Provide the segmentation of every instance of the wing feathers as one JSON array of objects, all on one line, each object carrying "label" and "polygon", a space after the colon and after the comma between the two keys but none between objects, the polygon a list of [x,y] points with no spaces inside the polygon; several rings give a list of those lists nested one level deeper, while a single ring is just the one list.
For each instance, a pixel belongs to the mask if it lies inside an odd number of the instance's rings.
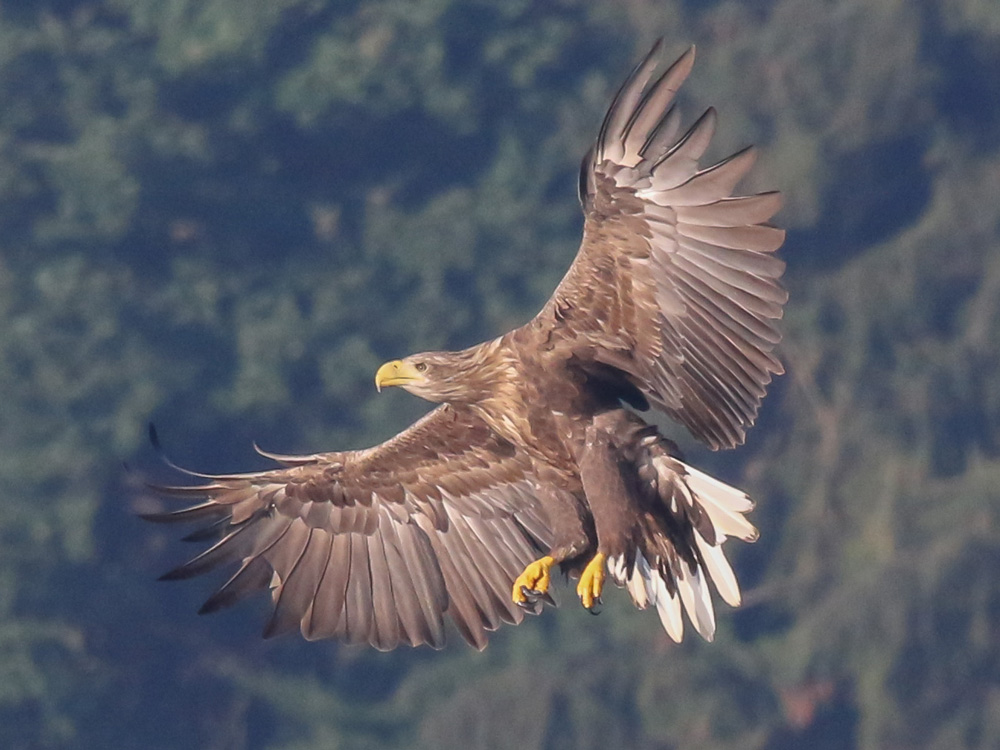
[{"label": "wing feathers", "polygon": [[731,227],[699,225],[695,224],[680,224],[677,229],[681,235],[700,241],[712,246],[737,250],[747,250],[758,253],[773,253],[783,244],[785,236],[784,230],[762,225]]},{"label": "wing feathers", "polygon": [[[713,274],[695,272],[684,275],[699,282],[702,286],[711,290],[720,300],[728,300],[754,315],[760,322],[779,318],[782,314],[782,304],[763,299],[728,283],[721,277]],[[686,257],[678,255],[670,260],[676,277],[682,275],[676,270],[680,263],[687,261]],[[693,252],[697,250],[696,240],[686,238],[681,241],[682,246],[687,250]]]},{"label": "wing feathers", "polygon": [[486,644],[485,633],[505,622],[519,622],[524,614],[510,599],[510,586],[549,536],[546,515],[533,490],[529,465],[519,453],[497,448],[491,432],[469,408],[443,406],[382,446],[351,453],[318,454],[304,459],[282,455],[285,467],[269,472],[211,477],[201,486],[163,488],[164,494],[196,500],[189,508],[149,516],[154,521],[198,521],[206,524],[191,535],[194,539],[218,539],[208,549],[163,576],[168,579],[188,578],[234,562],[240,568],[203,606],[205,613],[229,606],[249,594],[270,586],[274,608],[264,630],[268,638],[298,627],[307,639],[337,637],[387,650],[400,644],[442,646],[445,640],[444,614],[450,614],[464,638],[480,649]]},{"label": "wing feathers", "polygon": [[273,571],[262,557],[254,557],[246,560],[236,573],[207,600],[198,611],[199,614],[208,614],[232,606],[246,597],[266,588],[272,579]]},{"label": "wing feathers", "polygon": [[345,602],[351,555],[351,534],[335,534],[331,536],[330,548],[326,563],[321,572],[321,579],[316,591],[316,595],[303,624],[303,635],[309,640],[332,637],[336,634],[341,620]]},{"label": "wing feathers", "polygon": [[470,598],[474,614],[467,619],[468,627],[480,630],[492,631],[497,629],[503,621],[502,615],[493,605],[493,593],[479,565],[469,557],[463,534],[466,529],[460,528],[445,539],[454,574],[460,579]]},{"label": "wing feathers", "polygon": [[715,449],[740,444],[755,420],[767,384],[783,369],[772,351],[781,338],[777,327],[787,296],[779,281],[785,265],[773,255],[785,239],[784,231],[767,223],[782,205],[778,192],[733,197],[734,188],[755,163],[756,151],[750,146],[703,170],[698,166],[715,132],[717,116],[711,107],[679,138],[673,100],[693,65],[693,49],[684,54],[658,78],[653,79],[659,44],[627,79],[609,110],[580,183],[586,186],[584,238],[578,256],[548,303],[531,324],[551,331],[550,340],[568,341],[575,357],[583,349],[600,362],[614,362],[653,404],[688,427],[696,437]]},{"label": "wing feathers", "polygon": [[342,634],[346,642],[356,644],[369,642],[372,629],[374,614],[371,571],[369,563],[370,555],[368,547],[368,537],[353,532],[350,537],[351,541],[351,552],[347,591],[344,612],[338,634]]},{"label": "wing feathers", "polygon": [[630,145],[642,140],[642,145],[637,155],[643,159],[663,152],[671,141],[676,137],[680,121],[679,113],[671,106],[677,92],[692,70],[695,56],[694,47],[692,47],[671,65],[650,89],[635,116],[628,135]]},{"label": "wing feathers", "polygon": [[[494,630],[503,622],[519,622],[518,612],[509,595],[509,584],[506,591],[497,582],[503,577],[503,573],[490,549],[480,545],[464,517],[453,515],[451,519],[455,533],[449,535],[448,539],[452,544],[453,559],[459,562],[461,573],[469,583],[478,609],[488,630]],[[481,549],[481,554],[474,556],[469,549]],[[511,577],[510,584],[514,583]]]},{"label": "wing feathers", "polygon": [[[651,168],[651,184],[653,189],[664,195],[681,184],[687,184],[695,174],[699,160],[709,145],[716,129],[717,117],[715,109],[710,107],[703,114],[682,137],[676,145],[654,162]],[[664,203],[657,201],[661,205],[673,205],[669,200]]]},{"label": "wing feathers", "polygon": [[688,224],[712,226],[727,226],[734,227],[759,224],[768,220],[780,209],[782,202],[780,193],[769,192],[756,195],[732,198],[724,198],[708,204],[689,206],[676,206],[675,210],[678,221]]},{"label": "wing feathers", "polygon": [[770,352],[780,337],[772,326],[727,297],[721,296],[708,286],[698,277],[690,275],[677,275],[676,282],[679,289],[684,295],[687,304],[700,308],[703,313],[720,325],[736,335],[736,340],[747,345],[748,354],[753,353],[764,361],[778,363]]},{"label": "wing feathers", "polygon": [[628,123],[632,120],[634,111],[642,96],[644,87],[658,64],[658,54],[662,43],[661,39],[654,46],[650,52],[633,70],[616,95],[602,124],[600,136],[598,140],[598,159],[619,162],[626,158],[625,138]]},{"label": "wing feathers", "polygon": [[291,523],[291,519],[283,524],[271,524],[262,529],[260,534],[248,533],[248,526],[239,526],[213,545],[186,563],[175,568],[161,576],[159,580],[177,580],[190,578],[257,552],[262,548],[266,548],[272,540],[285,531]]},{"label": "wing feathers", "polygon": [[277,563],[272,562],[276,574],[280,577],[281,581],[272,594],[275,603],[273,613],[265,628],[264,637],[269,638],[299,627],[304,615],[314,600],[323,569],[329,556],[330,544],[330,535],[320,529],[310,529],[300,522],[294,525],[304,530],[305,541],[294,563],[284,574],[277,572],[281,569]]},{"label": "wing feathers", "polygon": [[394,595],[404,638],[409,645],[414,646],[426,643],[438,649],[444,644],[444,632],[441,614],[447,606],[443,583],[436,565],[430,570],[425,556],[421,554],[416,536],[423,533],[414,525],[399,526],[386,523],[383,527],[386,538],[385,550],[392,574]]},{"label": "wing feathers", "polygon": [[[787,299],[787,292],[768,278],[763,278],[752,273],[733,268],[732,264],[717,263],[709,254],[678,253],[672,260],[679,270],[708,280],[708,284],[717,289],[733,289],[748,295],[753,299],[776,305],[778,312]],[[751,309],[746,304],[743,309]]]},{"label": "wing feathers", "polygon": [[675,184],[664,179],[661,185],[661,175],[665,177],[668,173],[661,167],[659,173],[653,176],[649,193],[645,193],[654,203],[676,207],[699,206],[715,202],[730,195],[737,184],[751,168],[756,160],[757,153],[755,147],[748,147],[717,164],[693,174],[686,182]]},{"label": "wing feathers", "polygon": [[381,530],[377,530],[367,538],[368,540],[368,562],[371,580],[373,626],[370,644],[380,651],[389,651],[399,644],[399,616],[393,591],[392,576],[386,553]]},{"label": "wing feathers", "polygon": [[443,537],[434,537],[435,550],[449,596],[448,613],[465,641],[479,650],[485,648],[487,641],[485,632],[496,628],[483,621],[465,575],[461,574]]}]

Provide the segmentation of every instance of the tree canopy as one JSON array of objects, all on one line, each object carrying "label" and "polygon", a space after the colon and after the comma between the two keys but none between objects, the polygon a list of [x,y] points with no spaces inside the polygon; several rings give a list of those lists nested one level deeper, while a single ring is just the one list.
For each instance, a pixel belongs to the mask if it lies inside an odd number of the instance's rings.
[{"label": "tree canopy", "polygon": [[[992,748],[1000,744],[1000,336],[1000,5],[982,0],[712,0],[551,0],[351,0],[48,0],[7,3],[0,13],[0,623],[0,745],[12,748],[112,747],[256,749],[369,748]],[[414,351],[470,345],[527,320],[546,299],[575,254],[582,220],[574,191],[578,165],[621,78],[659,35],[679,51],[696,42],[699,57],[681,100],[688,122],[711,104],[721,115],[715,157],[754,142],[762,151],[751,189],[783,191],[789,302],[782,353],[786,367],[744,449],[716,454],[696,450],[679,427],[672,428],[693,463],[751,492],[762,540],[733,554],[748,596],[742,609],[722,612],[716,643],[669,643],[653,614],[636,612],[618,595],[595,620],[573,603],[497,634],[482,655],[461,645],[388,654],[296,639],[258,640],[264,604],[197,619],[205,585],[154,584],[155,575],[180,561],[167,533],[134,518],[144,501],[136,470],[163,479],[145,429],[156,422],[171,459],[204,471],[242,471],[266,465],[250,449],[255,438],[280,453],[358,447],[386,438],[428,408],[402,393],[374,394],[371,377],[380,361]]]}]

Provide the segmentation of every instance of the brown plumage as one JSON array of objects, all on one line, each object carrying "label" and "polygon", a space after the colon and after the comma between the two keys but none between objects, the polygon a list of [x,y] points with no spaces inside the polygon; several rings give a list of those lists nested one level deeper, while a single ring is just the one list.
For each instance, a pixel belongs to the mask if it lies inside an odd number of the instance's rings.
[{"label": "brown plumage", "polygon": [[469,644],[485,647],[486,633],[548,602],[549,569],[556,564],[581,581],[577,590],[585,607],[598,603],[606,570],[640,608],[654,605],[668,634],[680,641],[682,608],[700,634],[711,640],[716,622],[707,580],[734,606],[740,602],[739,587],[720,547],[729,535],[753,541],[757,532],[743,516],[753,507],[746,495],[683,464],[674,445],[632,411],[655,406],[715,450],[742,444],[773,374],[783,371],[773,352],[786,294],[778,282],[784,264],[773,256],[785,234],[767,222],[780,206],[778,193],[729,197],[755,158],[750,148],[703,170],[697,165],[714,131],[715,113],[710,109],[683,135],[671,101],[693,65],[693,48],[652,81],[661,48],[658,43],[619,90],[581,171],[580,196],[586,216],[583,241],[574,264],[540,313],[523,327],[464,351],[417,354],[382,366],[375,377],[378,387],[396,385],[440,405],[397,437],[367,450],[275,458],[284,467],[258,473],[203,477],[204,484],[159,490],[201,501],[152,520],[208,522],[196,539],[217,539],[211,548],[165,577],[184,578],[233,562],[237,571],[202,608],[209,612],[269,587],[275,604],[266,635],[297,628],[308,638],[336,637],[389,650],[400,643],[442,646],[446,614]]}]

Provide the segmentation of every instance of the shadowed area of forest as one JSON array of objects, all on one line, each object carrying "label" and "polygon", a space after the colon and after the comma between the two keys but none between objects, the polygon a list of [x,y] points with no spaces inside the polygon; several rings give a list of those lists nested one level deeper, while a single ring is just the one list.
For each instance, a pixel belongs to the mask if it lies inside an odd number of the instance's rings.
[{"label": "shadowed area of forest", "polygon": [[[5,3],[0,16],[0,746],[16,749],[113,747],[299,750],[350,748],[934,749],[1000,747],[1000,160],[1000,4],[986,0],[524,1],[438,0],[47,0]],[[172,477],[148,443],[147,423],[155,423],[171,460],[200,471],[243,471],[268,466],[251,447],[289,453],[367,446],[395,433],[428,407],[404,392],[375,394],[371,378],[381,361],[414,351],[471,345],[527,320],[543,304],[576,252],[582,221],[575,190],[578,166],[623,75],[660,35],[676,55],[695,42],[699,58],[680,99],[687,123],[712,104],[721,118],[710,159],[754,142],[762,153],[747,190],[782,190],[789,302],[782,353],[788,373],[777,381],[744,448],[711,454],[671,427],[693,463],[752,494],[760,542],[727,548],[746,592],[743,608],[721,608],[717,641],[671,643],[655,618],[612,591],[599,618],[580,610],[568,586],[556,591],[564,606],[496,633],[482,654],[452,638],[446,651],[400,650],[388,654],[292,637],[262,641],[265,600],[201,619],[195,613],[214,581],[161,584],[154,579],[189,553],[170,530],[142,523],[141,476]]]}]

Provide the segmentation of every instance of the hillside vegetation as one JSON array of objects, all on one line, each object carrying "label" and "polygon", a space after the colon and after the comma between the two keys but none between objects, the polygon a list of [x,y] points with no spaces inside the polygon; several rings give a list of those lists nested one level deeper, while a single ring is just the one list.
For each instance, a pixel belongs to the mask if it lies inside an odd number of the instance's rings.
[{"label": "hillside vegetation", "polygon": [[[191,748],[295,750],[374,748],[835,750],[1000,748],[1000,102],[1000,4],[990,0],[501,0],[40,0],[0,9],[0,746],[7,748]],[[618,83],[659,35],[676,55],[695,42],[699,57],[681,101],[689,123],[709,104],[720,110],[715,159],[753,142],[762,150],[749,190],[782,189],[789,301],[782,354],[789,373],[776,382],[745,448],[710,454],[672,427],[694,463],[752,493],[760,542],[729,549],[747,594],[742,609],[722,611],[716,642],[670,643],[653,614],[637,612],[615,591],[597,619],[579,609],[568,587],[559,592],[563,607],[499,632],[481,655],[454,638],[446,651],[377,652],[291,638],[260,641],[265,600],[205,619],[194,615],[213,581],[158,585],[153,579],[187,554],[172,532],[134,518],[148,504],[134,470],[161,481],[171,476],[147,444],[147,423],[154,422],[173,461],[206,472],[266,467],[250,445],[286,453],[362,446],[387,438],[428,407],[405,393],[375,394],[371,379],[378,363],[416,350],[470,345],[527,320],[544,302],[575,254],[582,222],[575,194],[577,169]]]}]

